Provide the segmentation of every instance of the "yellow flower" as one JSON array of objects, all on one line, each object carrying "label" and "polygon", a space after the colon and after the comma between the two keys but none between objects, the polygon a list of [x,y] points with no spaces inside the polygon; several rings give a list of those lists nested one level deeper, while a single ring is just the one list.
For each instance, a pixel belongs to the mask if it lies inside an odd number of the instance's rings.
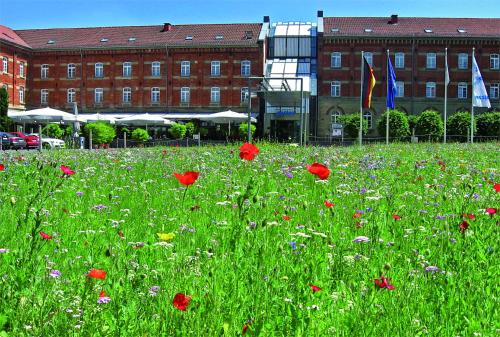
[{"label": "yellow flower", "polygon": [[168,241],[172,240],[175,236],[175,234],[173,233],[157,233],[158,238],[162,241]]}]

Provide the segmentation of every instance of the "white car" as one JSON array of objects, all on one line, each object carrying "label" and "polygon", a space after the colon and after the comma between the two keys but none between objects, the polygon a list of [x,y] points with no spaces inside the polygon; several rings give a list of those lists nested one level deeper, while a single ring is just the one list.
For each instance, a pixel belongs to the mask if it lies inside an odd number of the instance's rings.
[{"label": "white car", "polygon": [[[54,138],[50,138],[42,134],[42,147],[45,149],[60,149],[65,148],[65,142],[62,140]],[[28,135],[38,136],[38,134],[36,133],[32,133]]]}]

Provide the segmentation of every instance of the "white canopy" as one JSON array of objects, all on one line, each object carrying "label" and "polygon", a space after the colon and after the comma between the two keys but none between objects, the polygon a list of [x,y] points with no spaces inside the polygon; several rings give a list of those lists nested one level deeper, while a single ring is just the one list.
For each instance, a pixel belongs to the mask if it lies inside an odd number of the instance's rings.
[{"label": "white canopy", "polygon": [[168,125],[173,124],[173,122],[162,117],[158,115],[151,115],[147,113],[144,114],[140,114],[127,117],[121,119],[117,119],[115,123],[121,125],[145,125],[146,127],[149,125]]},{"label": "white canopy", "polygon": [[[230,110],[226,110],[228,111],[224,111],[203,116],[197,117],[201,120],[205,120],[212,121],[216,123],[221,123],[240,122],[244,122],[248,120],[248,115],[244,113],[240,113]],[[256,122],[256,119],[252,117],[251,120],[252,122]]]},{"label": "white canopy", "polygon": [[67,112],[47,107],[43,108],[20,112],[9,112],[9,117],[16,121],[31,121],[35,123],[39,123],[43,122],[50,123],[48,122],[69,121],[73,122],[78,121],[83,121],[79,117]]},{"label": "white canopy", "polygon": [[115,124],[116,120],[117,120],[115,117],[103,114],[97,113],[96,114],[84,115],[79,115],[80,117],[81,118],[85,120],[85,122],[89,123],[90,122],[97,122],[99,121],[108,122],[111,124]]}]

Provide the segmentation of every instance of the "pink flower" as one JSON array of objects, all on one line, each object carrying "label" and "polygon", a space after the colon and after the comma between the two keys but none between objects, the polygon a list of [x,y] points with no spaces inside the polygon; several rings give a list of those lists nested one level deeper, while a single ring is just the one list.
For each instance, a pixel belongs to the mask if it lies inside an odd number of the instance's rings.
[{"label": "pink flower", "polygon": [[390,284],[387,278],[383,276],[382,275],[379,279],[375,279],[375,285],[381,289],[395,290],[394,289],[396,288],[391,284]]},{"label": "pink flower", "polygon": [[61,165],[60,168],[63,173],[63,175],[68,176],[75,174],[75,173],[70,167],[63,165]]}]

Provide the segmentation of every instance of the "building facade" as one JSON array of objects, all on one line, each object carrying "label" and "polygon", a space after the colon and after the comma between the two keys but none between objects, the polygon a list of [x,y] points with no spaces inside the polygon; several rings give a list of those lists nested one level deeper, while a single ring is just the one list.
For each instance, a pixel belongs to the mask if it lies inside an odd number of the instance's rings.
[{"label": "building facade", "polygon": [[[398,91],[396,102],[397,108],[409,114],[417,114],[429,108],[443,113],[445,61],[446,49],[450,81],[448,88],[448,113],[471,108],[471,80],[472,48],[484,79],[493,109],[500,109],[500,19],[404,18],[394,15],[390,17],[323,17],[323,11],[318,11],[317,22],[271,23],[267,15],[261,23],[235,24],[171,25],[116,27],[14,30],[0,25],[0,86],[8,87],[10,110],[21,110],[47,106],[72,111],[75,102],[82,113],[110,113],[122,115],[146,112],[164,114],[191,114],[228,110],[247,112],[249,87],[251,92],[251,109],[258,117],[259,135],[282,139],[305,137],[321,139],[340,136],[335,128],[341,115],[359,112],[361,51],[373,67],[377,83],[374,89],[372,108],[364,111],[372,136],[376,136],[376,122],[385,110],[387,58],[387,49],[396,74]],[[302,96],[293,78],[302,78]],[[277,83],[262,78],[275,78],[280,76],[288,79]]]}]

